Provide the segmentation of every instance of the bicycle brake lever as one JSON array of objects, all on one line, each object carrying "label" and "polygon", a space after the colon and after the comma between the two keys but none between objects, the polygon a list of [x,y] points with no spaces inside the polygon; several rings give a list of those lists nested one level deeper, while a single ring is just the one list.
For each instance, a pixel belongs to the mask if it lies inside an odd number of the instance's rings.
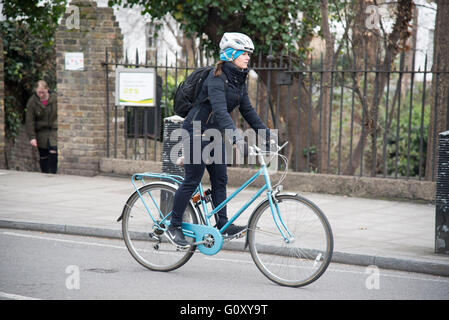
[{"label": "bicycle brake lever", "polygon": [[257,153],[257,147],[255,146],[248,146],[249,151],[249,155],[251,156],[255,156],[259,155]]}]

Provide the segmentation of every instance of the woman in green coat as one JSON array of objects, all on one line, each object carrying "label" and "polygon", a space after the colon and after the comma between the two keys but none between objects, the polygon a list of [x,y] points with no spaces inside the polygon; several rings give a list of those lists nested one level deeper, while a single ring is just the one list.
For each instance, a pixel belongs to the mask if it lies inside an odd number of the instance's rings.
[{"label": "woman in green coat", "polygon": [[57,171],[57,164],[58,160],[57,147],[57,109],[56,94],[50,94],[47,83],[40,79],[36,84],[32,97],[27,102],[26,125],[27,133],[30,139],[30,143],[33,147],[37,147],[40,155],[40,165],[42,173],[51,173],[55,174]]}]

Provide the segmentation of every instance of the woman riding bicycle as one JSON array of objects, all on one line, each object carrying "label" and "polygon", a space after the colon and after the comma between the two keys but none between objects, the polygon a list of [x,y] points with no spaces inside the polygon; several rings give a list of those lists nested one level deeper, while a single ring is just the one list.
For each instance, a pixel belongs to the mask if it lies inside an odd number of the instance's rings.
[{"label": "woman riding bicycle", "polygon": [[[204,147],[208,145],[210,141],[202,141],[201,136],[206,129],[233,130],[233,143],[236,144],[240,152],[247,157],[248,147],[241,134],[237,131],[230,114],[235,107],[239,106],[239,110],[244,118],[254,130],[266,130],[266,137],[269,141],[270,134],[269,130],[254,110],[249,99],[246,81],[249,72],[248,67],[250,56],[254,49],[253,43],[249,37],[241,33],[225,33],[220,42],[220,60],[205,80],[197,100],[202,102],[192,108],[184,120],[183,127],[188,133],[188,139],[183,139],[185,160],[184,168],[185,174],[184,180],[174,196],[174,205],[170,225],[166,233],[172,241],[181,247],[188,245],[181,228],[183,214],[192,195],[201,181],[205,168],[209,172],[211,184],[211,193],[213,204],[217,206],[226,199],[227,168],[224,142],[221,138],[221,161],[205,162],[202,158],[198,161],[193,161],[194,155],[193,143],[195,135],[200,136],[202,155]],[[228,222],[226,206],[218,212],[216,228],[220,229]],[[239,226],[231,224],[225,231],[225,236],[234,236],[245,230],[247,226]],[[201,132],[194,132],[193,121],[201,121]],[[211,152],[217,152],[216,148]]]}]

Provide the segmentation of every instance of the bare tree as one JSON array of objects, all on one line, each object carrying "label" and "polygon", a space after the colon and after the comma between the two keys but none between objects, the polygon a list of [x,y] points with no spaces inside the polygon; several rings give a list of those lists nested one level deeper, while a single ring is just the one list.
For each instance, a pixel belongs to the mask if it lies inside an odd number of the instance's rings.
[{"label": "bare tree", "polygon": [[[414,12],[414,5],[413,0],[399,0],[396,5],[395,18],[391,33],[387,33],[383,27],[381,27],[382,34],[377,29],[368,29],[365,25],[366,9],[368,5],[378,5],[377,0],[361,0],[356,2],[354,12],[356,21],[353,28],[353,64],[359,69],[367,68],[371,69],[382,65],[385,71],[391,71],[393,67],[395,59],[401,51],[407,49],[406,43],[411,34],[409,28]],[[354,149],[354,151],[348,165],[344,171],[345,174],[352,175],[355,173],[356,169],[360,167],[363,155],[363,149],[367,142],[367,139],[370,135],[373,146],[373,154],[375,155],[376,133],[375,126],[380,100],[380,96],[383,92],[387,81],[387,73],[381,73],[378,75],[377,90],[371,90],[366,94],[360,90],[361,74],[358,74],[358,78],[354,89],[362,105],[362,111],[364,114],[362,126],[362,133]],[[371,175],[375,175],[376,159],[371,159]],[[379,56],[383,45],[383,59]]]},{"label": "bare tree", "polygon": [[[322,106],[321,115],[321,129],[320,142],[321,150],[320,164],[321,172],[327,173],[329,169],[327,165],[329,156],[328,149],[330,141],[328,139],[330,108],[330,96],[331,76],[331,72],[324,72],[323,75]],[[324,57],[323,66],[324,70],[330,70],[333,68],[334,46],[335,39],[330,30],[328,19],[329,13],[328,0],[321,1],[321,17],[322,15],[321,27],[326,46]]]},{"label": "bare tree", "polygon": [[[201,51],[198,39],[198,35],[191,36],[187,36],[181,29],[178,22],[177,22],[168,14],[161,20],[166,29],[172,34],[175,39],[178,46],[181,47],[181,56],[178,58],[185,63],[189,68],[193,68],[198,66],[198,62],[203,60],[203,55]],[[163,37],[160,41],[166,41]],[[170,44],[168,41],[165,43]]]},{"label": "bare tree", "polygon": [[[432,88],[433,86],[435,100],[431,104],[430,120],[428,137],[426,167],[426,180],[433,180],[435,176],[437,168],[438,150],[438,134],[449,129],[449,113],[448,109],[449,105],[449,74],[445,73],[434,73]],[[449,1],[445,0],[436,0],[437,6],[437,10],[435,24],[433,62],[433,71],[449,71],[449,36]]]}]

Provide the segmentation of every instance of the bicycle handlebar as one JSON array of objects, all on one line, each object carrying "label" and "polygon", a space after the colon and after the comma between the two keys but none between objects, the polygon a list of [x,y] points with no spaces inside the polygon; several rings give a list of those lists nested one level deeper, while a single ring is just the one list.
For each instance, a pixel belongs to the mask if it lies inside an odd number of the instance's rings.
[{"label": "bicycle handlebar", "polygon": [[262,155],[267,153],[274,154],[278,154],[280,150],[282,150],[288,143],[288,141],[281,146],[280,146],[276,144],[276,151],[267,150],[265,151],[255,145],[249,146],[250,154],[251,155],[257,156],[258,155]]}]

